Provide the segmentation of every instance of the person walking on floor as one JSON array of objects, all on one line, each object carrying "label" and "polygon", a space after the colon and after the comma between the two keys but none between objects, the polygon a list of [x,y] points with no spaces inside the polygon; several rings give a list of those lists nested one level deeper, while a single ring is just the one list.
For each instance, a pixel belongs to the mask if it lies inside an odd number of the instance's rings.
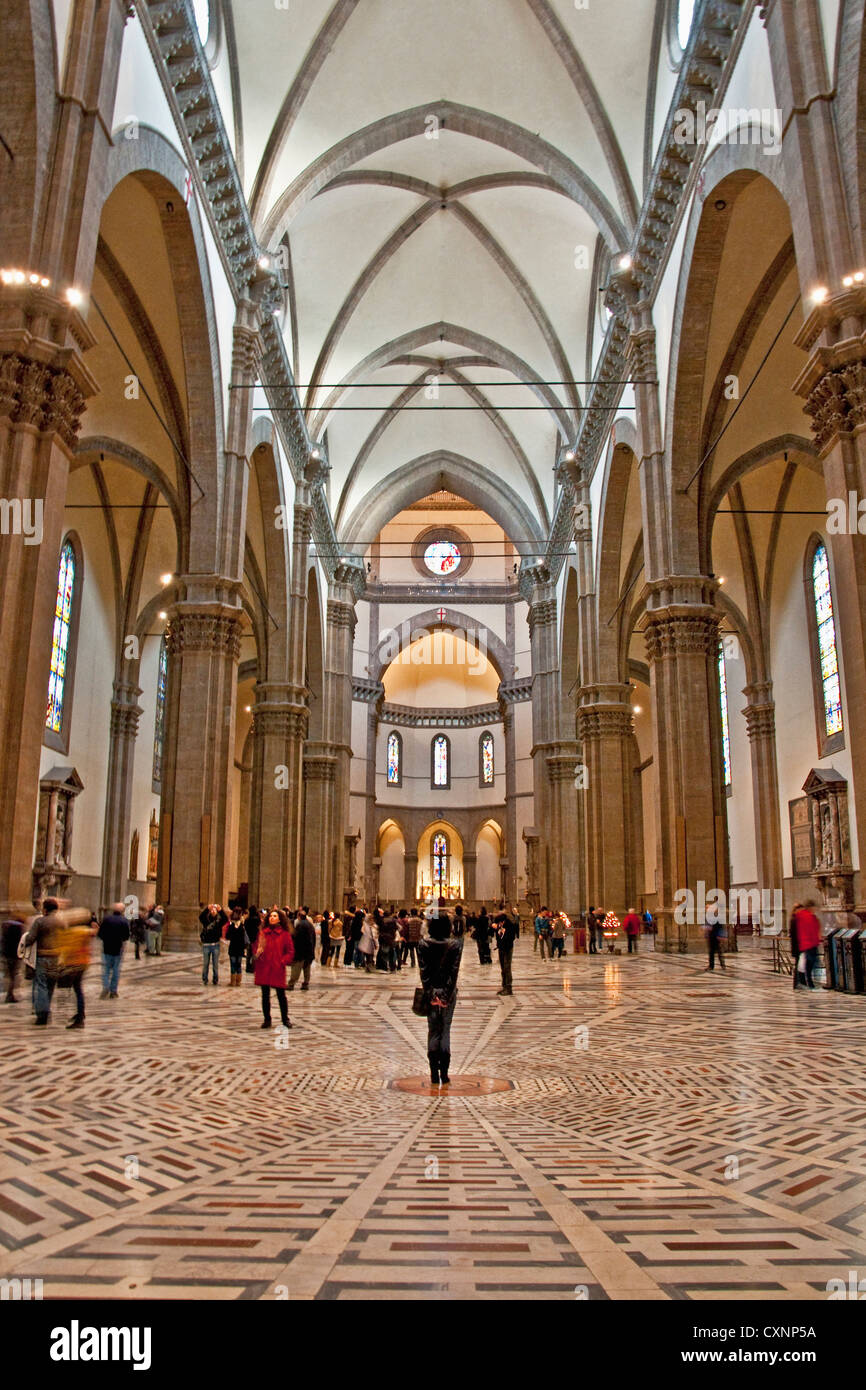
[{"label": "person walking on floor", "polygon": [[503,912],[495,918],[496,930],[496,938],[502,982],[502,988],[496,993],[509,996],[513,994],[512,981],[512,961],[514,942],[518,933],[518,926],[513,917],[507,912]]},{"label": "person walking on floor", "polygon": [[146,942],[146,931],[144,919],[140,914],[135,914],[128,919],[130,924],[130,940],[134,946],[134,958],[139,961],[141,957],[141,948]]},{"label": "person walking on floor", "polygon": [[492,964],[491,945],[491,937],[493,930],[485,905],[476,916],[473,933],[478,953],[479,965],[485,965]]},{"label": "person walking on floor", "polygon": [[214,985],[218,985],[218,972],[220,945],[224,930],[230,919],[220,904],[213,903],[206,906],[198,917],[201,925],[200,938],[203,959],[202,984],[207,985],[210,965]]},{"label": "person walking on floor", "polygon": [[6,991],[4,1003],[12,1004],[18,1002],[15,990],[20,964],[18,953],[19,944],[25,931],[24,919],[12,913],[0,926],[0,949],[6,981]]},{"label": "person walking on floor", "polygon": [[245,926],[245,931],[247,942],[245,972],[254,973],[255,960],[254,955],[256,942],[261,928],[263,914],[254,904],[248,908]]},{"label": "person walking on floor", "polygon": [[462,939],[450,934],[450,923],[447,916],[430,920],[427,939],[420,943],[418,951],[421,983],[429,1002],[427,1047],[431,1076],[431,1084],[449,1084],[450,1046],[450,1030],[457,999],[457,982],[462,953]]},{"label": "person walking on floor", "polygon": [[275,988],[283,1029],[292,1028],[288,1013],[286,990],[286,969],[293,964],[294,952],[292,937],[285,914],[274,906],[267,914],[264,922],[257,935],[254,951],[254,982],[260,987],[263,1017],[262,1030],[271,1028],[270,990]]},{"label": "person walking on floor", "polygon": [[820,920],[813,910],[815,905],[813,900],[807,898],[796,918],[796,933],[799,952],[805,956],[804,965],[805,986],[810,990],[814,990],[813,971],[817,960],[819,947],[823,934]]},{"label": "person walking on floor", "polygon": [[379,951],[377,963],[381,960],[381,967],[393,974],[399,967],[396,949],[396,941],[398,929],[397,920],[392,909],[387,914],[383,915],[379,924]]},{"label": "person walking on floor", "polygon": [[102,943],[103,953],[102,990],[100,998],[118,998],[119,976],[124,946],[130,935],[130,926],[124,912],[122,903],[115,903],[111,912],[104,917],[98,929],[98,936]]},{"label": "person walking on floor", "polygon": [[590,905],[586,918],[586,928],[588,951],[589,954],[597,954],[596,942],[595,921],[595,907]]},{"label": "person walking on floor", "polygon": [[805,987],[805,977],[799,969],[800,950],[797,927],[798,914],[803,910],[803,905],[798,902],[793,905],[789,920],[790,949],[792,965],[793,989],[796,991],[801,986]]},{"label": "person walking on floor", "polygon": [[709,962],[706,971],[711,973],[714,969],[714,959],[717,954],[720,966],[723,971],[726,969],[722,947],[722,942],[725,932],[725,927],[720,919],[719,910],[710,908],[707,912],[704,929],[706,934]]},{"label": "person walking on floor", "polygon": [[353,966],[358,969],[362,968],[363,962],[360,946],[363,933],[366,914],[364,908],[359,906],[355,911],[350,928],[350,932],[345,961],[346,967]]},{"label": "person walking on floor", "polygon": [[303,971],[302,991],[307,991],[309,987],[311,967],[315,954],[316,939],[314,926],[308,915],[306,905],[300,909],[295,921],[292,935],[293,947],[293,960],[291,966],[291,977],[287,988],[292,991]]},{"label": "person walking on floor", "polygon": [[61,920],[58,915],[58,902],[54,897],[48,897],[42,903],[42,914],[34,919],[23,939],[26,946],[36,943],[35,973],[33,983],[33,1002],[36,1026],[46,1026],[49,1020],[52,999],[57,980],[57,966]]},{"label": "person walking on floor", "polygon": [[62,924],[59,934],[58,969],[58,986],[72,989],[76,1000],[76,1013],[67,1025],[67,1029],[79,1029],[85,1026],[85,999],[83,989],[83,979],[91,961],[91,946],[95,931],[90,922],[67,920]]},{"label": "person walking on floor", "polygon": [[634,908],[630,908],[623,921],[623,925],[627,938],[627,949],[629,954],[637,953],[639,936],[641,929],[641,920]]},{"label": "person walking on floor", "polygon": [[230,968],[230,987],[241,987],[243,962],[247,944],[246,924],[247,914],[245,910],[235,908],[232,913],[231,919],[226,928],[225,933],[227,943]]}]

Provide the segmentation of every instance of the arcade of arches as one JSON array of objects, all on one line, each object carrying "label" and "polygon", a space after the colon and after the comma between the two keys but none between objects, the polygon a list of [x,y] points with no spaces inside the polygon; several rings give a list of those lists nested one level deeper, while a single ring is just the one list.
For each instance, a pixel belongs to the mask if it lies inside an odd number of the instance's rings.
[{"label": "arcade of arches", "polygon": [[[317,912],[365,903],[498,905],[653,913],[656,951],[635,965],[661,981],[702,966],[702,922],[678,920],[684,889],[776,894],[786,931],[791,905],[812,897],[825,916],[866,911],[866,190],[864,0],[616,0],[583,9],[560,0],[388,4],[322,0],[286,7],[221,0],[9,0],[0,18],[0,522],[0,911],[27,913],[50,892],[103,912],[119,899],[164,904],[170,972],[196,947],[204,903],[306,903]],[[737,964],[765,992],[770,955],[758,945]],[[701,110],[716,107],[727,119],[700,133]],[[818,1008],[855,1009],[858,1001],[827,995]]]}]

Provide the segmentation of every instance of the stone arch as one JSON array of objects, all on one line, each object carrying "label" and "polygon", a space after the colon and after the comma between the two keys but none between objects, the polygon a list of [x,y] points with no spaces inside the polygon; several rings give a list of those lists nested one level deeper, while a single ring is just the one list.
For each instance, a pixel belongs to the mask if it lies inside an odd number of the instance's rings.
[{"label": "stone arch", "polygon": [[[610,453],[599,506],[600,513],[596,559],[597,628],[595,650],[597,670],[593,677],[599,681],[619,681],[623,675],[619,658],[622,591],[621,568],[627,500],[633,470],[637,464],[635,453],[627,444],[617,442]],[[619,622],[615,618],[619,610]]]},{"label": "stone arch", "polygon": [[404,649],[419,637],[435,630],[458,631],[472,641],[486,656],[502,681],[510,679],[511,659],[507,646],[486,624],[455,609],[444,608],[445,618],[440,618],[438,609],[431,608],[415,614],[403,621],[398,629],[393,629],[380,638],[378,646],[371,656],[370,671],[374,679],[380,682],[388,668]]},{"label": "stone arch", "polygon": [[137,141],[119,140],[112,149],[106,171],[104,204],[125,178],[136,177],[157,204],[171,274],[183,356],[189,441],[189,465],[203,495],[190,478],[190,531],[188,564],[191,571],[218,573],[221,536],[220,505],[224,441],[221,366],[215,346],[219,342],[208,259],[201,221],[194,203],[187,207],[183,192],[188,170],[176,149],[155,129],[142,125]]},{"label": "stone arch", "polygon": [[312,567],[307,574],[307,608],[305,662],[305,675],[309,705],[309,719],[307,736],[309,741],[321,741],[324,736],[325,723],[324,710],[324,631],[321,598],[316,568]]},{"label": "stone arch", "polygon": [[406,507],[439,489],[452,490],[484,511],[499,524],[520,555],[528,557],[537,555],[544,544],[537,519],[523,501],[511,488],[484,466],[469,458],[446,451],[437,450],[406,462],[375,485],[347,519],[340,533],[340,539],[357,554],[363,554],[370,537],[377,535],[392,517]]},{"label": "stone arch", "polygon": [[[253,426],[249,464],[256,478],[261,506],[265,553],[265,592],[271,617],[267,619],[267,657],[265,666],[268,681],[283,682],[288,679],[289,647],[288,619],[290,610],[289,578],[290,568],[288,510],[284,480],[278,459],[273,423],[266,419],[258,419]],[[275,525],[278,514],[285,520],[282,527]]]}]

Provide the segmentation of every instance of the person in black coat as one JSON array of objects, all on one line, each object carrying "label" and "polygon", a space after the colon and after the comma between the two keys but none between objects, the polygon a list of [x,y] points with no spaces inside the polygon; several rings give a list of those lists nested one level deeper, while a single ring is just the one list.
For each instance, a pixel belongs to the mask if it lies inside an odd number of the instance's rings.
[{"label": "person in black coat", "polygon": [[512,992],[512,959],[514,942],[518,934],[519,927],[517,922],[508,913],[504,912],[495,918],[496,938],[502,981],[502,988],[496,993],[510,996]]},{"label": "person in black coat", "polygon": [[14,1003],[18,1002],[14,991],[20,964],[18,956],[18,947],[25,929],[22,919],[13,915],[2,923],[2,945],[0,949],[7,981],[7,990],[4,1003]]},{"label": "person in black coat", "polygon": [[360,968],[362,964],[359,949],[359,945],[363,931],[365,916],[364,909],[359,907],[355,912],[351,925],[344,965]]},{"label": "person in black coat", "polygon": [[457,999],[457,981],[462,954],[462,940],[450,935],[450,923],[447,917],[430,920],[428,937],[419,943],[418,950],[421,983],[429,998],[428,1031],[428,1055],[432,1084],[449,1084],[450,1028]]},{"label": "person in black coat", "polygon": [[120,968],[124,946],[130,935],[129,923],[124,913],[124,903],[115,903],[111,912],[103,918],[98,931],[98,936],[102,943],[103,953],[103,987],[100,998],[118,998],[118,988]]},{"label": "person in black coat", "polygon": [[294,923],[293,935],[294,957],[291,964],[289,990],[293,990],[303,970],[303,983],[300,990],[306,991],[309,987],[311,964],[315,956],[316,939],[315,928],[307,913],[307,909],[302,906]]},{"label": "person in black coat", "polygon": [[478,915],[474,918],[473,933],[477,948],[480,965],[492,964],[492,958],[490,946],[492,927],[485,907],[482,907]]}]

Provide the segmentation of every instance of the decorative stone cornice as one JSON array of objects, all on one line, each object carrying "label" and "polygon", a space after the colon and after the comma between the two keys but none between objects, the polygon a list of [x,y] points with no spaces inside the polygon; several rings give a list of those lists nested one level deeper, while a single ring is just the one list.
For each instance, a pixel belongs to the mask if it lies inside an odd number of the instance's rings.
[{"label": "decorative stone cornice", "polygon": [[424,709],[387,703],[383,703],[380,712],[380,722],[406,727],[431,728],[462,728],[483,727],[501,721],[502,716],[499,704],[495,703],[462,709],[458,708],[443,709],[439,708]]},{"label": "decorative stone cornice", "polygon": [[360,703],[375,704],[384,694],[384,685],[380,682],[361,677],[353,676],[352,681],[352,700]]},{"label": "decorative stone cornice", "polygon": [[547,626],[556,626],[557,620],[557,602],[555,597],[549,597],[536,601],[530,605],[528,615],[528,623],[530,639],[532,639],[536,631]]},{"label": "decorative stone cornice", "polygon": [[169,658],[179,658],[194,652],[206,652],[225,656],[235,662],[239,661],[242,632],[242,622],[238,614],[205,607],[189,609],[179,606],[172,611],[165,630],[166,645]]},{"label": "decorative stone cornice", "polygon": [[354,635],[357,618],[354,606],[350,603],[334,599],[328,599],[326,610],[326,616],[328,627],[348,630]]},{"label": "decorative stone cornice", "polygon": [[572,753],[557,753],[546,758],[546,763],[548,779],[550,783],[565,782],[573,782],[580,759],[579,755],[576,751]]},{"label": "decorative stone cornice", "polygon": [[315,782],[334,783],[336,779],[337,759],[335,755],[317,753],[310,756],[305,753],[303,761],[303,777],[305,782]]},{"label": "decorative stone cornice", "polygon": [[742,709],[745,716],[748,736],[750,740],[775,738],[775,706],[772,696],[773,685],[771,681],[753,683],[744,687],[743,692],[750,702]]},{"label": "decorative stone cornice", "polygon": [[137,698],[143,693],[138,686],[115,683],[113,697],[110,703],[110,738],[136,739],[138,732],[139,719],[143,711],[137,704]]},{"label": "decorative stone cornice", "polygon": [[654,662],[679,656],[699,654],[709,657],[717,655],[719,640],[719,624],[723,616],[716,610],[699,606],[682,606],[651,611],[644,616],[642,626],[646,642],[648,661]]},{"label": "decorative stone cornice", "polygon": [[533,677],[529,676],[501,682],[498,689],[499,700],[508,705],[531,700]]},{"label": "decorative stone cornice", "polygon": [[308,722],[308,712],[305,706],[292,704],[277,704],[267,705],[257,704],[253,709],[253,721],[252,728],[254,740],[272,737],[283,740],[300,742],[306,737]]}]

